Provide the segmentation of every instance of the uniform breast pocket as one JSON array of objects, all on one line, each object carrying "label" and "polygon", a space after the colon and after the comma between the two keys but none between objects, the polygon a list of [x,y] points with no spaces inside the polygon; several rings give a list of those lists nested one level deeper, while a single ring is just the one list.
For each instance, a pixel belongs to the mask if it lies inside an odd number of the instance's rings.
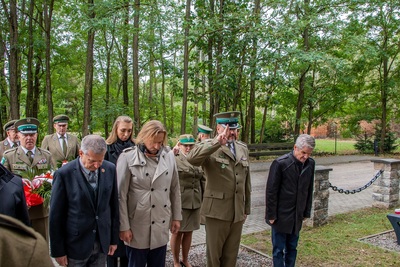
[{"label": "uniform breast pocket", "polygon": [[215,160],[217,164],[218,168],[220,171],[224,171],[224,169],[226,169],[229,165],[229,159],[225,158],[215,158]]}]

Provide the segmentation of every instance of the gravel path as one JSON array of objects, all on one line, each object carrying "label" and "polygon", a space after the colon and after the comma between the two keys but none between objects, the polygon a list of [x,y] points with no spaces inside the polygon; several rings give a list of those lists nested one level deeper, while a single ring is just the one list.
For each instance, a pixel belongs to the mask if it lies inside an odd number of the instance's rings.
[{"label": "gravel path", "polygon": [[[241,246],[239,251],[237,263],[236,267],[258,267],[262,266],[265,267],[272,266],[272,260],[267,255],[263,255],[243,246]],[[206,267],[206,256],[205,244],[199,244],[201,245],[192,246],[189,252],[189,261],[193,267]],[[171,252],[167,250],[166,265],[168,267],[173,267],[173,261]]]},{"label": "gravel path", "polygon": [[375,235],[366,237],[365,238],[361,238],[360,241],[389,250],[393,251],[400,252],[400,245],[398,244],[397,243],[397,239],[394,231],[392,230]]}]

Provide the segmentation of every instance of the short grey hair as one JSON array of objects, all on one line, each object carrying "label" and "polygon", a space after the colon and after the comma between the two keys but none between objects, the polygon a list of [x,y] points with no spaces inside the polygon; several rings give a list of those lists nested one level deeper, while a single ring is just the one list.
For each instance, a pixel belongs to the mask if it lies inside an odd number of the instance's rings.
[{"label": "short grey hair", "polygon": [[87,135],[82,139],[81,146],[81,150],[85,155],[87,154],[89,150],[96,154],[105,154],[107,147],[106,142],[104,138],[98,135]]},{"label": "short grey hair", "polygon": [[302,134],[297,137],[295,145],[299,148],[302,149],[302,148],[307,147],[313,149],[315,148],[315,139],[311,136],[307,134]]}]

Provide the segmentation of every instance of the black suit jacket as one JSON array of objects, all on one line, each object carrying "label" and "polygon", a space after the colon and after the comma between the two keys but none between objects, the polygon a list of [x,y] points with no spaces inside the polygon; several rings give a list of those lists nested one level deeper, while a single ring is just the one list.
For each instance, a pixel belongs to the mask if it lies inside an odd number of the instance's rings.
[{"label": "black suit jacket", "polygon": [[103,161],[102,165],[98,170],[98,192],[97,203],[93,203],[86,179],[81,169],[79,158],[70,162],[56,171],[53,180],[52,194],[50,204],[50,245],[52,257],[57,257],[66,256],[73,259],[81,260],[90,256],[97,235],[98,236],[103,253],[107,254],[110,245],[117,245],[119,236],[119,212],[116,173],[115,165],[107,161]]},{"label": "black suit jacket", "polygon": [[30,227],[30,221],[24,192],[22,179],[18,176],[14,175],[1,164],[0,165],[0,213],[13,217],[21,221]]}]

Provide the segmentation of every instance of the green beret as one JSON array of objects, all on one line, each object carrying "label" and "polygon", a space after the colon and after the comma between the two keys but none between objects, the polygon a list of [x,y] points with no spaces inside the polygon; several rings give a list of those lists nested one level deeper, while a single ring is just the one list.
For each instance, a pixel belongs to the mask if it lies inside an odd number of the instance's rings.
[{"label": "green beret", "polygon": [[35,118],[24,118],[26,119],[21,119],[15,122],[14,126],[17,130],[23,134],[31,134],[36,133],[38,132],[38,128],[40,124],[39,122],[40,121]]},{"label": "green beret", "polygon": [[195,144],[195,140],[193,136],[194,135],[188,134],[182,134],[184,135],[180,135],[179,140],[180,144],[186,145]]},{"label": "green beret", "polygon": [[70,118],[66,115],[58,115],[53,118],[53,123],[68,123],[69,119]]},{"label": "green beret", "polygon": [[4,131],[12,130],[15,129],[14,124],[17,120],[12,120],[8,122],[3,126]]},{"label": "green beret", "polygon": [[238,122],[238,118],[240,114],[240,112],[238,111],[232,111],[228,112],[225,112],[214,114],[214,116],[216,119],[216,123],[225,126],[227,123],[229,126],[229,128],[233,129],[237,129],[239,125]]},{"label": "green beret", "polygon": [[210,128],[204,125],[198,124],[198,132],[200,133],[211,134],[211,132],[214,131]]}]

